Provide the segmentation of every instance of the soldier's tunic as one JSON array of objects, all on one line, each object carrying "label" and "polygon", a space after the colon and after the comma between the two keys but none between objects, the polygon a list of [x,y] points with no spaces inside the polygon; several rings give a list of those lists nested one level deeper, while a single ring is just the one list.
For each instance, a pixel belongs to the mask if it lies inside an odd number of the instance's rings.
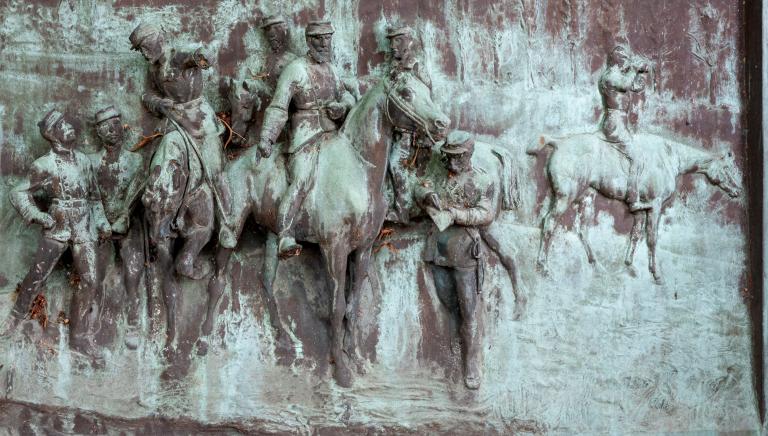
[{"label": "soldier's tunic", "polygon": [[62,150],[58,153],[52,150],[34,162],[27,178],[12,190],[10,197],[12,203],[27,222],[38,222],[44,214],[33,200],[33,193],[42,192],[51,200],[48,213],[54,220],[54,226],[43,230],[43,237],[66,243],[79,244],[96,242],[98,238],[98,228],[109,229],[109,224],[105,216],[91,161],[85,154],[75,150]]},{"label": "soldier's tunic", "polygon": [[343,104],[346,111],[353,106],[355,100],[339,77],[334,66],[329,62],[317,63],[308,55],[292,61],[283,71],[278,81],[272,101],[266,111],[261,136],[272,143],[276,141],[283,127],[290,118],[289,143],[282,151],[288,155],[289,188],[281,201],[278,224],[283,233],[291,227],[293,217],[305,194],[310,189],[317,157],[317,148],[315,144],[319,143],[323,134],[336,131],[341,120],[336,121],[329,117],[326,108],[329,102],[338,102]]},{"label": "soldier's tunic", "polygon": [[[122,234],[127,233],[132,202],[136,200],[143,183],[141,176],[142,159],[140,155],[121,149],[115,151],[117,158],[110,156],[109,151],[105,150],[101,153],[100,163],[97,172],[98,185],[105,214],[111,225],[113,233]],[[114,147],[121,148],[121,144],[115,144]]]},{"label": "soldier's tunic", "polygon": [[426,186],[420,185],[416,195],[422,198],[427,190],[434,189],[440,199],[444,209],[453,208],[458,212],[453,224],[441,232],[434,225],[428,236],[425,251],[424,260],[439,266],[479,273],[478,284],[482,282],[483,264],[486,253],[477,227],[491,224],[496,215],[493,206],[494,185],[486,172],[478,167],[472,170],[443,180],[431,188],[428,181]]}]

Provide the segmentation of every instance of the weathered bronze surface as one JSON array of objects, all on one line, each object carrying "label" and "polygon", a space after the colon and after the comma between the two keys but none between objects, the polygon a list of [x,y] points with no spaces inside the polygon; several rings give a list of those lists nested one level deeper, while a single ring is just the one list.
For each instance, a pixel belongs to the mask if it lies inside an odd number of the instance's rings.
[{"label": "weathered bronze surface", "polygon": [[[744,176],[741,7],[722,0],[691,4],[580,1],[449,1],[444,3],[350,0],[293,3],[205,2],[23,3],[14,0],[0,9],[0,115],[0,196],[7,264],[0,267],[0,394],[9,411],[0,424],[30,432],[118,433],[215,432],[581,433],[757,429],[760,423],[751,357]],[[646,238],[648,273],[634,268],[634,257]]]}]

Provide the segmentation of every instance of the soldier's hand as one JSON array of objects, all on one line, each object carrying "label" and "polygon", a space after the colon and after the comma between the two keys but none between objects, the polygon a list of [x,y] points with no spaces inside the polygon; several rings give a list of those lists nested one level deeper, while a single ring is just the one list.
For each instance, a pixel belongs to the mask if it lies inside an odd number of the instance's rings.
[{"label": "soldier's hand", "polygon": [[51,215],[47,213],[43,213],[41,217],[37,220],[42,226],[43,228],[48,229],[52,228],[55,224],[55,222]]},{"label": "soldier's hand", "polygon": [[337,120],[341,118],[345,115],[346,111],[346,107],[341,103],[336,101],[333,101],[327,104],[326,108],[329,118],[334,119],[332,120]]},{"label": "soldier's hand", "polygon": [[264,158],[268,158],[271,156],[272,152],[272,145],[270,141],[268,140],[262,139],[259,143],[258,148],[259,154]]},{"label": "soldier's hand", "polygon": [[426,199],[427,205],[431,206],[439,210],[443,210],[442,205],[438,196],[435,192],[432,192],[427,195]]}]

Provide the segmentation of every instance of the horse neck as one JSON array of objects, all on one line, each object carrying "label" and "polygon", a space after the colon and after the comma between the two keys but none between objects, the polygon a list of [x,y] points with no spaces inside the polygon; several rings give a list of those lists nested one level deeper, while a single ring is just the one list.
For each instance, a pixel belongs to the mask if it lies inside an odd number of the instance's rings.
[{"label": "horse neck", "polygon": [[671,144],[672,148],[678,151],[679,173],[682,174],[687,174],[701,170],[704,165],[713,159],[713,156],[710,152],[698,149],[691,146],[676,142]]},{"label": "horse neck", "polygon": [[384,115],[384,109],[386,102],[386,96],[383,85],[377,85],[365,94],[349,113],[341,130],[350,140],[352,145],[364,162],[360,162],[368,176],[369,192],[379,192],[383,185],[387,167],[392,128],[389,122]]}]

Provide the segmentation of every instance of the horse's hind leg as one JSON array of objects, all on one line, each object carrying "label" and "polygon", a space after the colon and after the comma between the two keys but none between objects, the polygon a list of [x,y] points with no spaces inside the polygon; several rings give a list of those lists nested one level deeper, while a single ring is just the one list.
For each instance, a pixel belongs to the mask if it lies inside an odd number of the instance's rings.
[{"label": "horse's hind leg", "polygon": [[487,229],[482,229],[481,233],[483,241],[488,245],[489,249],[497,255],[508,274],[512,285],[512,291],[515,298],[515,308],[513,314],[513,320],[519,320],[523,314],[527,301],[527,296],[519,284],[520,283],[517,270],[514,259],[502,249],[502,245],[498,239]]},{"label": "horse's hind leg", "polygon": [[541,271],[545,271],[545,267],[552,236],[563,215],[570,205],[570,199],[568,195],[555,193],[552,199],[550,207],[548,211],[542,220],[542,228],[540,245],[537,258],[537,266]]},{"label": "horse's hind leg", "polygon": [[293,349],[293,344],[289,343],[291,339],[282,323],[274,293],[274,283],[276,279],[279,261],[278,252],[278,237],[274,232],[268,231],[265,246],[263,268],[262,283],[265,291],[264,298],[270,318],[270,323],[274,331],[276,340],[284,349]]},{"label": "horse's hind leg", "polygon": [[348,241],[337,241],[332,245],[320,245],[325,264],[332,296],[331,309],[331,357],[334,364],[334,376],[338,384],[343,387],[350,387],[352,383],[352,375],[343,356],[344,319],[346,314],[346,306],[345,287],[347,272],[348,253],[343,247]]},{"label": "horse's hind leg", "polygon": [[596,261],[588,237],[589,222],[594,216],[594,200],[595,194],[593,190],[588,190],[581,198],[578,202],[578,209],[575,226],[580,240],[585,249],[588,260],[591,265],[594,265]]},{"label": "horse's hind leg", "polygon": [[214,222],[213,199],[210,192],[199,192],[196,198],[190,201],[184,217],[184,228],[180,229],[184,239],[184,243],[177,256],[176,263],[176,269],[179,274],[193,279],[198,280],[208,275],[212,268],[210,261],[199,259],[199,255],[203,248],[209,241],[213,232]]},{"label": "horse's hind leg", "polygon": [[657,267],[656,256],[656,252],[660,215],[660,205],[655,206],[647,211],[646,235],[649,254],[649,270],[653,277],[656,284],[660,285],[664,283],[660,272]]},{"label": "horse's hind leg", "polygon": [[219,247],[216,256],[216,268],[214,274],[210,279],[207,288],[207,306],[205,318],[201,326],[201,336],[197,342],[198,354],[203,355],[207,353],[208,347],[206,339],[212,332],[213,328],[213,323],[226,286],[226,273],[230,257],[234,250],[233,248]]}]

